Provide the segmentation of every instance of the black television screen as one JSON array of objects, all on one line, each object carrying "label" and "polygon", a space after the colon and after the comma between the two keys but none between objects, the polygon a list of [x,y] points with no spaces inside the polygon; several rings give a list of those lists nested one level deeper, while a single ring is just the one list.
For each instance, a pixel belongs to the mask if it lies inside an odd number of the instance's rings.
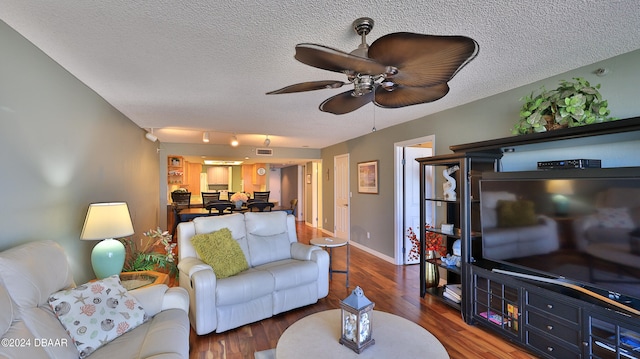
[{"label": "black television screen", "polygon": [[505,264],[510,268],[522,269],[582,285],[640,299],[640,168],[607,169],[557,170],[518,172],[486,173],[480,183],[480,219],[482,230],[482,259]]}]

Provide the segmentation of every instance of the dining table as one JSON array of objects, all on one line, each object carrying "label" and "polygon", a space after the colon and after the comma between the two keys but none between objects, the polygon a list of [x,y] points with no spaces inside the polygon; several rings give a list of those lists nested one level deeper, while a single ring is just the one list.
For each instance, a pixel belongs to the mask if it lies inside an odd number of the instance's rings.
[{"label": "dining table", "polygon": [[218,215],[218,211],[212,211],[208,209],[200,207],[195,208],[188,208],[182,209],[178,211],[178,222],[184,222],[192,220],[199,217],[208,216]]}]

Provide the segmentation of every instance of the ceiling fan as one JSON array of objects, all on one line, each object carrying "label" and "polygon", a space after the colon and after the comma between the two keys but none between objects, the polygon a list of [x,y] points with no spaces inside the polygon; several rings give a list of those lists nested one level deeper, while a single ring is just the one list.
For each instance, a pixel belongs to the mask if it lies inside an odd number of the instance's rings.
[{"label": "ceiling fan", "polygon": [[459,70],[476,57],[479,47],[475,40],[462,36],[444,36],[428,35],[405,32],[391,33],[376,40],[369,46],[366,42],[366,35],[373,29],[374,21],[370,18],[364,17],[354,20],[353,26],[356,33],[361,36],[362,41],[358,48],[350,53],[345,52],[318,44],[304,43],[296,45],[295,58],[302,63],[325,70],[346,73],[349,82],[331,80],[297,83],[266,94],[279,94],[301,92],[331,88],[339,88],[347,84],[353,84],[354,89],[331,97],[320,104],[319,110],[335,114],[347,114],[371,102],[380,107],[387,108],[396,108],[435,101],[445,96],[449,91],[448,81],[452,79]]}]

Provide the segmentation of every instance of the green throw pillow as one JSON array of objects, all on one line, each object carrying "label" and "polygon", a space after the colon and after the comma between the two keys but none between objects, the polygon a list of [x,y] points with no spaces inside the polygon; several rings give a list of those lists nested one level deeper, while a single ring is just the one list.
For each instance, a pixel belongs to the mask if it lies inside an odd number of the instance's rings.
[{"label": "green throw pillow", "polygon": [[240,246],[236,240],[232,238],[231,231],[227,228],[222,229],[208,234],[198,234],[192,237],[191,241],[196,251],[202,260],[212,267],[218,279],[232,276],[241,272],[249,268],[248,263]]},{"label": "green throw pillow", "polygon": [[498,227],[518,227],[531,226],[537,223],[536,215],[534,209],[534,204],[532,201],[524,200],[512,201],[500,200],[497,202],[498,220]]}]

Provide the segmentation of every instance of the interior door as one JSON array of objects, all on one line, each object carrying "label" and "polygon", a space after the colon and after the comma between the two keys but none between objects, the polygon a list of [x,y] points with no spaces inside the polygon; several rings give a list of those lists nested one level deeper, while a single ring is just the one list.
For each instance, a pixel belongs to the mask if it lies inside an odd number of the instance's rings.
[{"label": "interior door", "polygon": [[350,219],[349,200],[350,196],[349,185],[349,154],[334,156],[334,185],[335,207],[334,211],[335,215],[334,224],[334,236],[340,238],[350,240]]},{"label": "interior door", "polygon": [[[431,148],[419,147],[404,147],[404,154],[404,226],[403,233],[407,234],[409,228],[411,228],[419,241],[421,231],[418,230],[420,222],[420,190],[419,163],[414,159],[418,158],[432,156],[433,152]],[[419,247],[414,243],[405,235],[404,254],[405,252],[404,260],[405,264],[419,263]],[[426,193],[430,193],[430,189],[432,181],[431,166],[428,166],[425,181],[427,188]],[[427,223],[432,223],[432,210],[430,206],[426,208]]]}]

